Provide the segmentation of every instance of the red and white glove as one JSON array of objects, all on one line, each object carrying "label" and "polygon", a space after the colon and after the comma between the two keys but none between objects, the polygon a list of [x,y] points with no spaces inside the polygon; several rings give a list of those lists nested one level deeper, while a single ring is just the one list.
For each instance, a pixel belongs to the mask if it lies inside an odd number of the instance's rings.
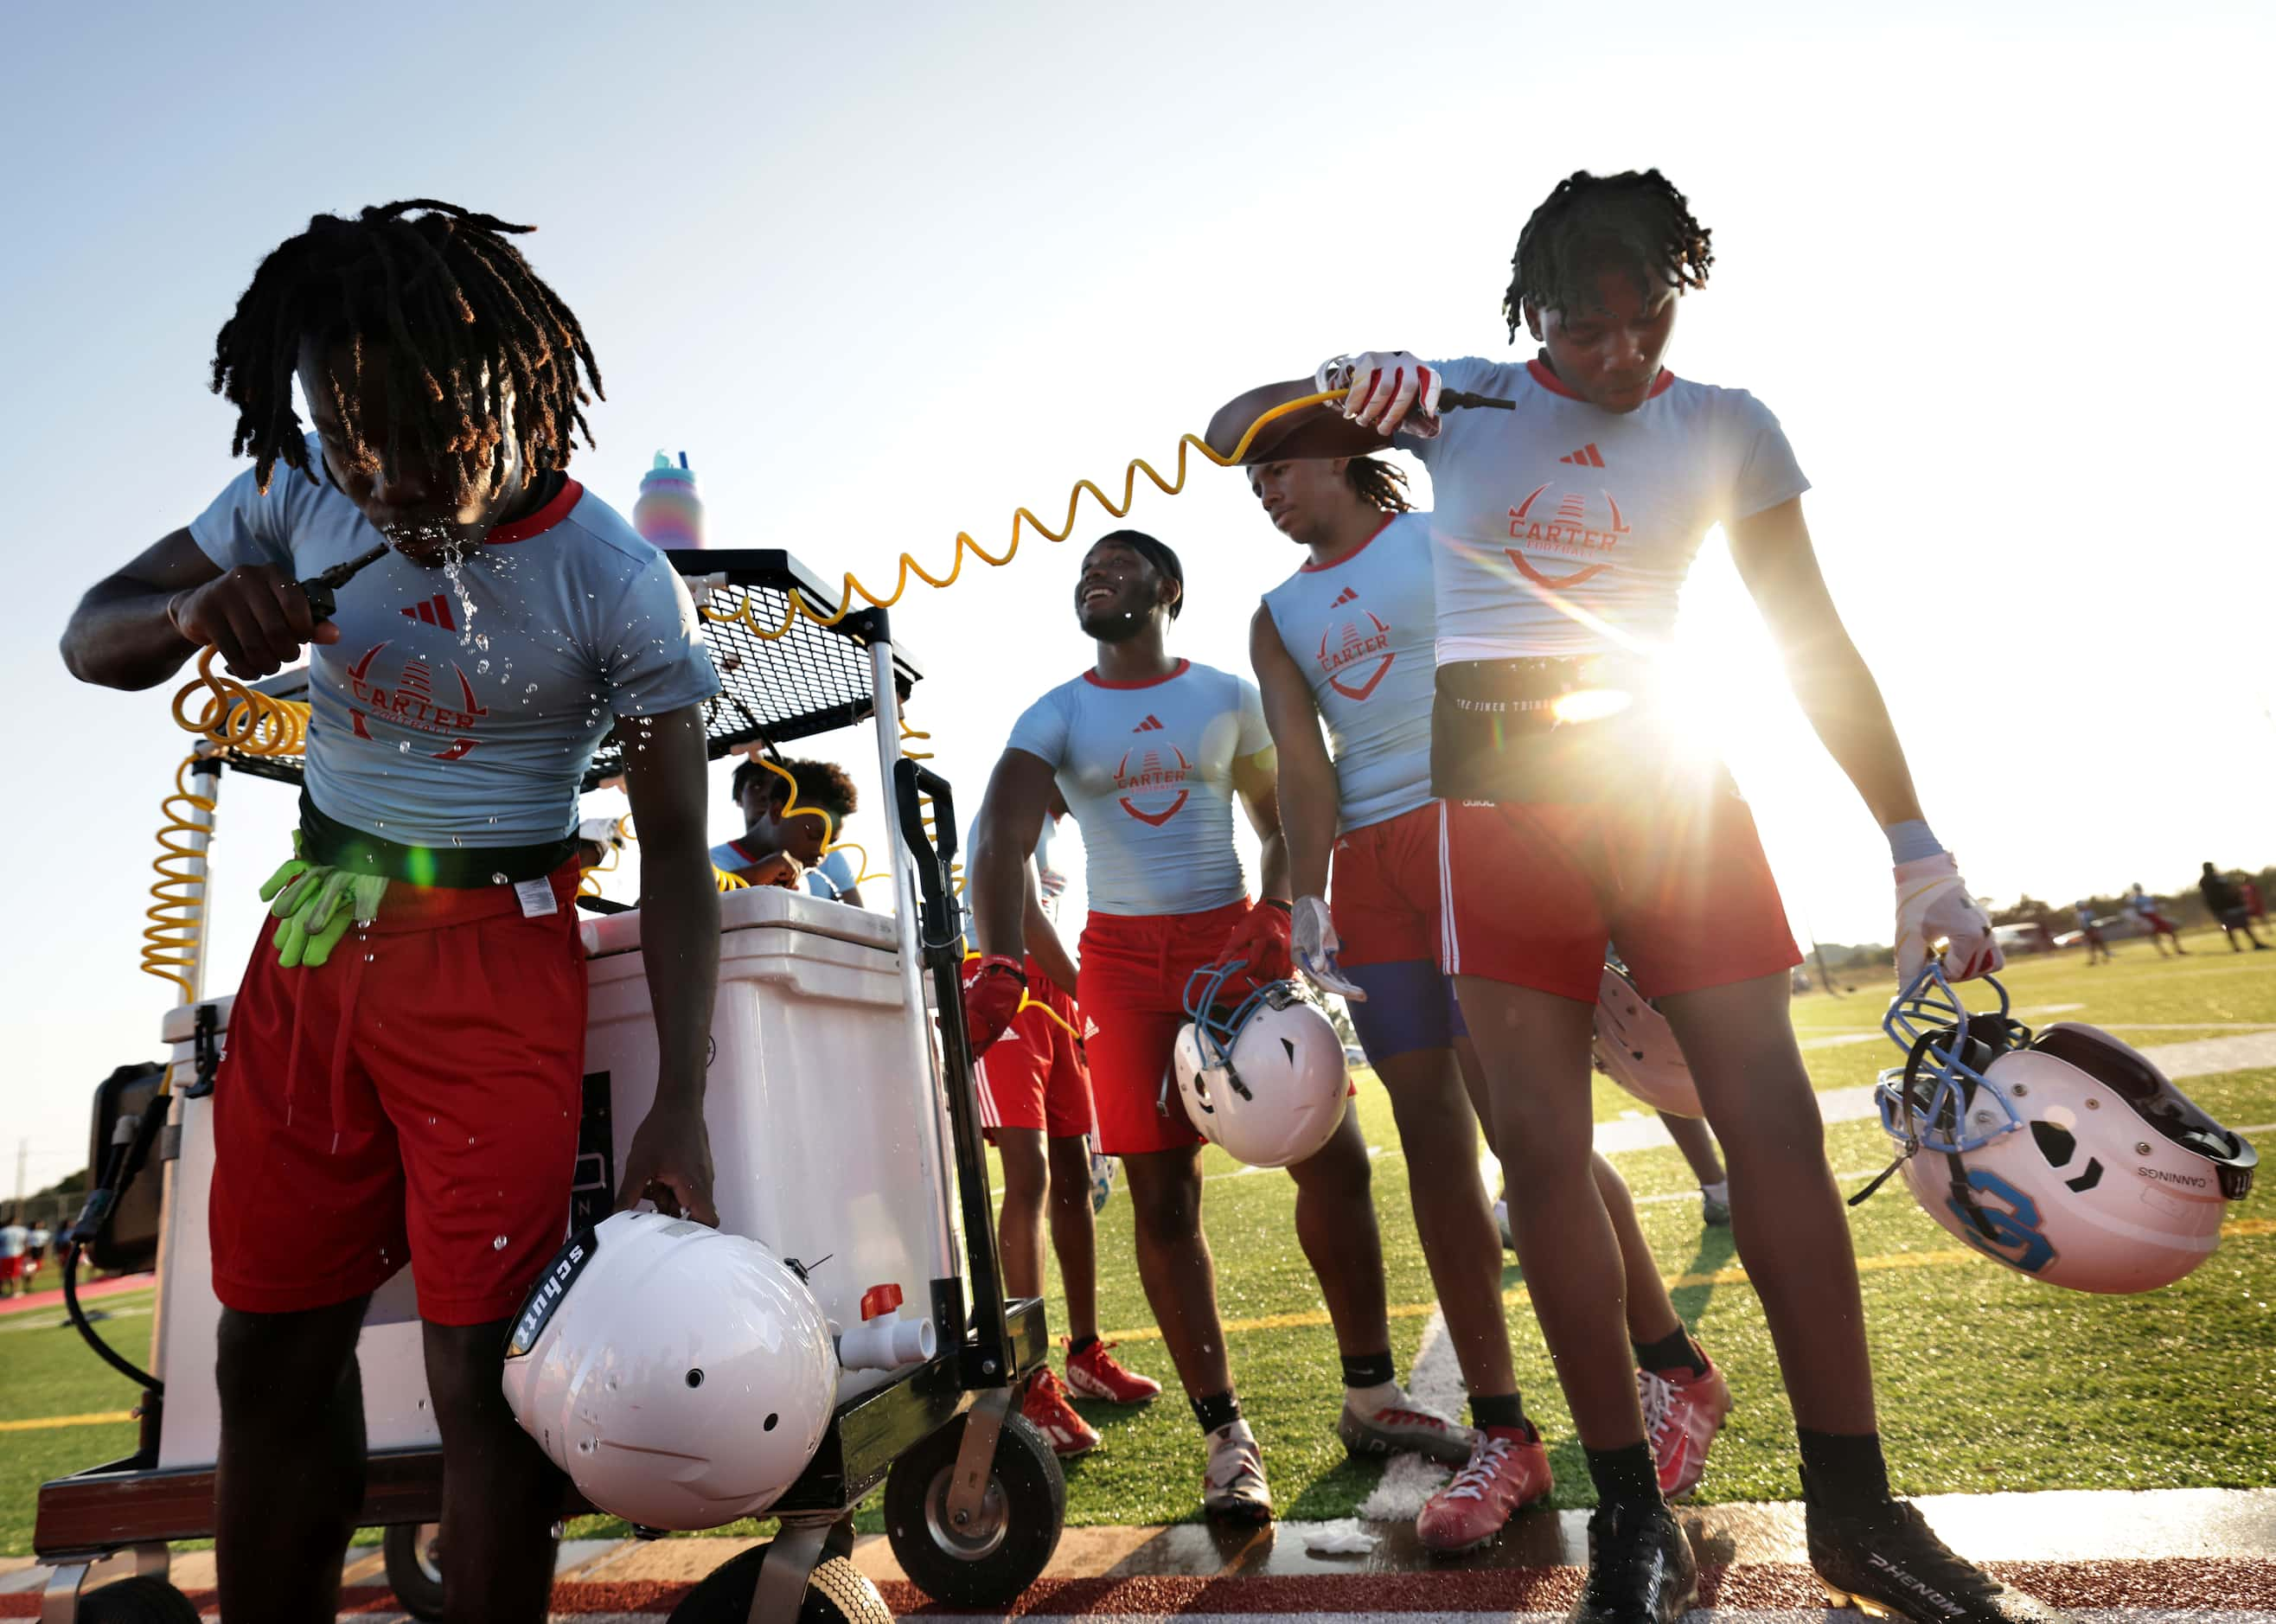
[{"label": "red and white glove", "polygon": [[1439,431],[1438,404],[1443,384],[1442,375],[1407,351],[1392,351],[1336,356],[1323,363],[1316,372],[1316,384],[1321,391],[1347,387],[1350,391],[1339,405],[1345,417],[1387,436],[1403,431],[1414,438],[1434,438]]},{"label": "red and white glove", "polygon": [[1292,955],[1294,964],[1319,990],[1355,1001],[1366,1001],[1366,992],[1343,973],[1337,960],[1341,944],[1326,902],[1317,896],[1298,898],[1292,914]]},{"label": "red and white glove", "polygon": [[976,968],[968,974],[964,987],[964,1006],[971,1051],[976,1060],[1010,1026],[1027,994],[1028,983],[1024,964],[1020,960],[1002,955],[990,955],[979,960]]},{"label": "red and white glove", "polygon": [[1291,977],[1294,968],[1291,949],[1292,905],[1279,899],[1265,899],[1244,915],[1229,934],[1215,961],[1221,965],[1238,960],[1241,962],[1240,977],[1258,986]]},{"label": "red and white glove", "polygon": [[1972,979],[1999,969],[2005,961],[1987,915],[1968,893],[1952,854],[1944,852],[1897,865],[1894,869],[1897,910],[1895,952],[1900,986],[1908,989],[1933,953],[1940,956],[1944,974],[1954,982]]}]

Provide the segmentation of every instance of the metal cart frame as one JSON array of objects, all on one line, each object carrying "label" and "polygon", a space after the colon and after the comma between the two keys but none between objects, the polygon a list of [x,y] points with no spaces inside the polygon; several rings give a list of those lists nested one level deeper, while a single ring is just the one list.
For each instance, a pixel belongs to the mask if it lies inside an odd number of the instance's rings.
[{"label": "metal cart frame", "polygon": [[[770,1512],[783,1526],[760,1570],[748,1618],[779,1624],[798,1618],[815,1566],[851,1548],[853,1508],[884,1479],[899,1457],[965,1417],[944,1508],[951,1531],[981,1522],[1000,1438],[1018,1386],[1049,1354],[1043,1303],[1004,1299],[970,1049],[961,1008],[960,908],[950,877],[957,825],[947,782],[900,755],[899,702],[923,673],[892,641],[886,611],[869,607],[826,627],[801,615],[781,639],[760,639],[737,622],[712,622],[706,630],[725,691],[709,705],[707,749],[713,760],[753,742],[779,743],[870,720],[897,818],[890,845],[899,968],[915,1046],[928,1057],[932,1088],[945,1092],[949,1144],[943,1148],[943,1248],[929,1304],[941,1353],[838,1407],[808,1469]],[[164,1400],[150,1393],[138,1412],[141,1434],[134,1454],[42,1485],[34,1549],[54,1569],[40,1616],[49,1624],[72,1624],[90,1578],[167,1574],[167,1542],[213,1534],[213,1469],[157,1469]],[[772,627],[793,612],[793,594],[817,606],[834,602],[823,580],[785,551],[748,549],[669,554],[699,602],[745,599],[751,619]],[[373,1453],[359,1521],[363,1525],[428,1524],[440,1518],[443,1461],[439,1448]],[[242,756],[206,747],[194,770],[215,796],[221,767],[297,784],[300,760]],[[613,743],[597,755],[583,786],[594,789],[622,770]],[[278,698],[306,691],[305,672],[260,685]],[[925,976],[939,1012],[940,1045],[926,1029]],[[927,837],[920,793],[933,799],[937,837]],[[190,979],[203,991],[203,931]],[[563,1515],[595,1509],[567,1490]],[[160,1148],[162,1166],[172,1159],[171,1131]],[[191,843],[201,856],[213,825]],[[964,1256],[952,1255],[960,1221]]]}]

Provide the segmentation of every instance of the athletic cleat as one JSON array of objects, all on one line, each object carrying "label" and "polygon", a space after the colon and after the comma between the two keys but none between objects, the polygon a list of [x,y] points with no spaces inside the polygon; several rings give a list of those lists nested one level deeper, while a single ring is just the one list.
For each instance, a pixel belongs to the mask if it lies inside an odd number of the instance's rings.
[{"label": "athletic cleat", "polygon": [[2075,1624],[2073,1618],[2000,1582],[1946,1548],[1911,1503],[1892,1499],[1863,1514],[1838,1514],[1814,1504],[1807,1508],[1809,1557],[1833,1607],[1855,1606],[1869,1617],[1914,1624]]},{"label": "athletic cleat", "polygon": [[1474,1434],[1457,1422],[1419,1407],[1401,1388],[1392,1402],[1367,1415],[1357,1410],[1348,1394],[1337,1423],[1337,1432],[1350,1454],[1385,1455],[1413,1452],[1449,1465],[1464,1466],[1470,1461]]},{"label": "athletic cleat", "polygon": [[1072,1407],[1056,1374],[1046,1365],[1037,1370],[1030,1379],[1020,1406],[1023,1417],[1037,1430],[1058,1456],[1072,1456],[1085,1453],[1097,1446],[1101,1437]]},{"label": "athletic cleat", "polygon": [[[1110,1348],[1119,1344],[1095,1341],[1082,1354],[1066,1358],[1066,1385],[1076,1393],[1119,1404],[1142,1404],[1159,1395],[1163,1388],[1157,1381],[1129,1371],[1111,1355]],[[1062,1339],[1062,1347],[1071,1346],[1069,1339]]]},{"label": "athletic cleat", "polygon": [[1272,1522],[1275,1512],[1256,1441],[1246,1423],[1238,1420],[1209,1434],[1210,1452],[1204,1472],[1202,1502],[1205,1515],[1224,1521],[1258,1525]]},{"label": "athletic cleat", "polygon": [[1664,1498],[1672,1502],[1690,1493],[1700,1481],[1711,1445],[1734,1402],[1726,1380],[1711,1358],[1705,1373],[1695,1377],[1686,1370],[1659,1373],[1638,1370],[1637,1383],[1648,1440],[1655,1455],[1659,1489]]},{"label": "athletic cleat", "polygon": [[1703,1188],[1701,1194],[1703,1223],[1707,1226],[1717,1227],[1728,1226],[1732,1221],[1731,1207],[1727,1199],[1718,1199]]},{"label": "athletic cleat", "polygon": [[1416,1533],[1421,1544],[1436,1553],[1451,1554],[1471,1550],[1492,1539],[1517,1511],[1549,1497],[1554,1484],[1547,1453],[1536,1429],[1477,1430],[1468,1461],[1445,1487],[1429,1499],[1417,1518]]},{"label": "athletic cleat", "polygon": [[1687,1537],[1665,1505],[1598,1505],[1589,1522],[1590,1562],[1580,1597],[1569,1617],[1572,1624],[1675,1624],[1694,1604],[1697,1590],[1696,1563]]}]

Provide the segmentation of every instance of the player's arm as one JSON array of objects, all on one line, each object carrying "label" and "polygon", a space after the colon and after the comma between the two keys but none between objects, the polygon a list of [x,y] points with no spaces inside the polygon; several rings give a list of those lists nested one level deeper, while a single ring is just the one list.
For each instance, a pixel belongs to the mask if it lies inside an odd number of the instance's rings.
[{"label": "player's arm", "polygon": [[1024,940],[1026,950],[1054,984],[1074,997],[1077,991],[1078,967],[1043,905],[1040,889],[1032,863],[1021,865],[1026,892],[1024,905]]},{"label": "player's arm", "polygon": [[635,1134],[626,1157],[618,1204],[628,1207],[648,1194],[702,1223],[716,1226],[711,1159],[702,1112],[718,960],[719,903],[706,833],[707,787],[705,732],[701,707],[689,705],[642,721],[639,748],[626,748],[626,787],[641,845],[641,937],[658,1044],[658,1074],[655,1103]]},{"label": "player's arm", "polygon": [[1300,668],[1287,652],[1269,609],[1260,605],[1249,628],[1251,659],[1278,760],[1277,793],[1292,894],[1296,897],[1324,897],[1327,889],[1331,851],[1337,830],[1339,794],[1335,770],[1322,733],[1315,697]]},{"label": "player's arm", "polygon": [[1402,429],[1417,437],[1435,436],[1443,377],[1439,368],[1403,351],[1371,351],[1331,358],[1310,378],[1265,384],[1233,398],[1213,415],[1206,438],[1211,448],[1229,457],[1263,414],[1286,403],[1339,387],[1349,389],[1342,401],[1297,410],[1262,425],[1240,459],[1245,466],[1263,461],[1365,455],[1389,448],[1392,436]]},{"label": "player's arm", "polygon": [[218,644],[228,668],[241,678],[269,676],[296,660],[306,643],[338,641],[338,627],[313,621],[306,597],[286,572],[272,565],[247,565],[225,573],[209,558],[185,527],[171,533],[87,591],[70,618],[59,645],[67,669],[81,681],[127,690],[148,689],[172,676],[200,647]]},{"label": "player's arm", "polygon": [[1261,900],[1286,908],[1290,893],[1290,874],[1286,838],[1282,825],[1275,751],[1270,747],[1245,758],[1237,758],[1233,765],[1233,785],[1248,819],[1261,841]]},{"label": "player's arm", "polygon": [[1825,581],[1797,497],[1726,526],[1733,561],[1761,611],[1785,664],[1789,684],[1816,732],[1882,826],[1922,817],[1909,769],[1878,684],[1847,631]]},{"label": "player's arm", "polygon": [[1024,749],[1006,748],[994,769],[975,824],[967,869],[974,943],[982,958],[980,970],[967,985],[966,1021],[975,1056],[1000,1036],[1027,991],[1022,947],[1027,944],[1028,908],[1030,898],[1029,859],[1056,789],[1053,765]]},{"label": "player's arm", "polygon": [[1781,654],[1792,689],[1817,734],[1890,839],[1897,892],[1896,951],[1900,983],[1907,985],[1930,956],[1940,956],[1946,975],[1963,979],[1998,969],[2003,961],[1988,919],[1966,892],[1953,856],[1938,842],[1923,820],[1909,768],[1878,684],[1847,631],[1825,581],[1803,516],[1799,496],[1725,525],[1732,557]]}]

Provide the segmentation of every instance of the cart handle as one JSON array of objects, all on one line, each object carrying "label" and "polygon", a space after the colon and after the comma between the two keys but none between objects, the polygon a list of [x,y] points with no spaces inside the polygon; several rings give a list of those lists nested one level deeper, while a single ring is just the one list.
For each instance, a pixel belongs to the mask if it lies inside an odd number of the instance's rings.
[{"label": "cart handle", "polygon": [[[947,895],[948,879],[958,847],[955,816],[950,784],[945,778],[905,756],[894,765],[894,793],[905,842],[915,858],[915,872],[928,915],[941,907]],[[922,800],[929,797],[933,804],[934,835],[927,836]]]}]

